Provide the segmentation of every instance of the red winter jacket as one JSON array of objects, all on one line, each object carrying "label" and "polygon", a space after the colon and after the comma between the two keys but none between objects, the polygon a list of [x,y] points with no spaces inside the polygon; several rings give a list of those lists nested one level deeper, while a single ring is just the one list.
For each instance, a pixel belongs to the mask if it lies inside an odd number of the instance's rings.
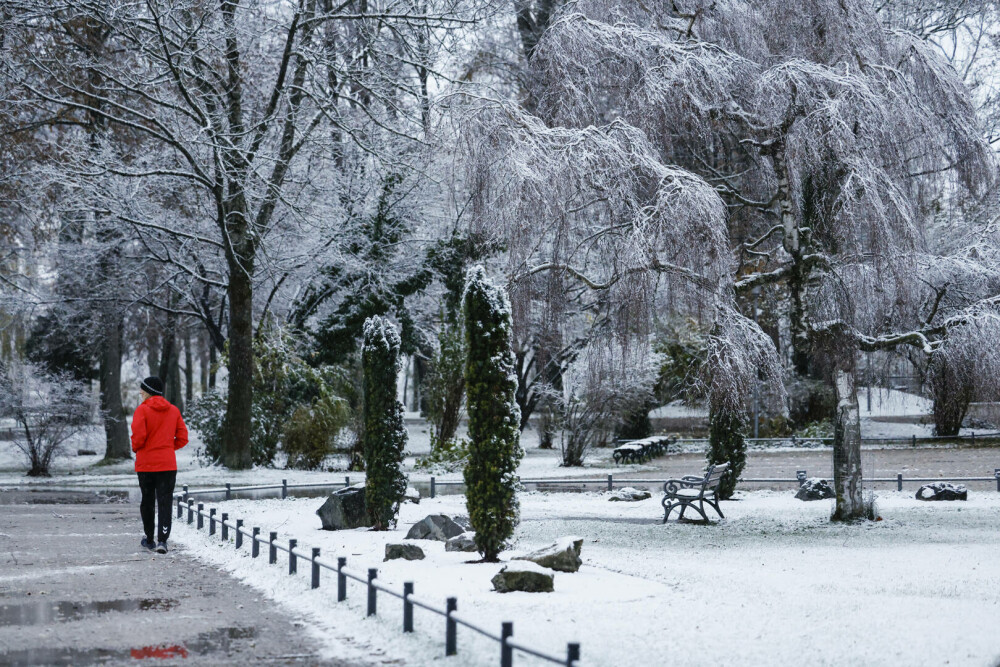
[{"label": "red winter jacket", "polygon": [[142,472],[173,471],[177,469],[175,450],[182,448],[188,443],[188,431],[178,409],[161,396],[152,396],[139,405],[134,413],[132,425],[132,449],[136,454],[135,471]]}]

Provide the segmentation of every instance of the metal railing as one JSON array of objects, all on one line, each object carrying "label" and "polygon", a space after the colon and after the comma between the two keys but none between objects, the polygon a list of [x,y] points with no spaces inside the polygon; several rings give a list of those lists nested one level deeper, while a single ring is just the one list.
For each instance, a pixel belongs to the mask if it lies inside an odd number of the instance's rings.
[{"label": "metal railing", "polygon": [[[183,492],[176,495],[187,500],[190,496],[224,494],[225,500],[231,500],[234,493],[262,490],[280,490],[282,499],[288,498],[289,490],[313,488],[346,488],[352,485],[350,477],[346,475],[343,482],[322,482],[298,484],[290,484],[284,479],[280,485],[257,485],[233,487],[229,482],[224,487],[190,490],[188,485],[183,485]],[[569,485],[600,486],[612,492],[616,485],[620,486],[636,484],[664,484],[668,478],[657,479],[639,478],[616,480],[612,473],[602,478],[517,478],[521,485]],[[864,482],[879,483],[897,482],[897,490],[901,491],[903,481],[918,482],[948,481],[953,482],[997,482],[997,492],[1000,492],[1000,468],[995,468],[993,476],[969,477],[905,477],[901,471],[894,477],[865,478]],[[807,475],[807,470],[797,470],[796,478],[740,478],[741,483],[796,483],[800,485]],[[466,485],[463,480],[453,479],[438,480],[434,475],[429,478],[430,498],[436,498],[438,487],[447,486],[457,487]]]},{"label": "metal railing", "polygon": [[512,622],[502,622],[499,635],[476,624],[473,619],[457,613],[457,597],[447,597],[444,608],[427,599],[414,595],[414,582],[404,582],[401,590],[379,580],[377,568],[367,568],[366,572],[356,571],[347,567],[347,557],[337,557],[335,563],[323,559],[318,546],[307,550],[299,545],[296,539],[289,539],[287,546],[278,542],[278,532],[270,531],[266,540],[261,537],[261,528],[257,527],[247,530],[242,519],[231,521],[228,513],[222,513],[220,518],[216,518],[217,508],[208,508],[207,513],[204,503],[194,505],[193,494],[226,492],[229,498],[233,490],[272,488],[283,488],[283,497],[287,497],[287,489],[331,485],[309,484],[289,486],[284,479],[281,487],[262,486],[233,488],[228,483],[224,489],[189,491],[185,485],[183,493],[175,494],[178,520],[187,510],[187,524],[202,530],[207,517],[209,537],[221,531],[221,540],[229,542],[229,530],[235,531],[234,540],[236,550],[242,550],[244,536],[251,539],[251,558],[259,558],[261,543],[268,546],[268,563],[274,565],[278,560],[278,550],[287,553],[288,575],[297,575],[299,558],[309,563],[312,590],[321,586],[321,569],[336,573],[337,603],[346,600],[348,579],[365,585],[367,594],[367,616],[376,616],[379,591],[402,601],[403,609],[402,632],[414,632],[413,616],[414,608],[419,607],[445,619],[445,656],[457,655],[457,629],[459,625],[500,644],[500,667],[512,667],[514,651],[519,651],[550,663],[572,667],[580,665],[580,643],[568,643],[565,656],[551,654],[515,641]]}]

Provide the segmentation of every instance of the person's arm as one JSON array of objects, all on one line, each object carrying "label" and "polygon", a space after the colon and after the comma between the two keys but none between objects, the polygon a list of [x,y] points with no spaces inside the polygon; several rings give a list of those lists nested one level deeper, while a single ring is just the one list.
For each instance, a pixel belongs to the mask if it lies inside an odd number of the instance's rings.
[{"label": "person's arm", "polygon": [[189,439],[188,431],[182,417],[178,411],[177,424],[174,439],[174,447],[175,451],[181,449],[188,443]]},{"label": "person's arm", "polygon": [[138,452],[145,444],[147,434],[144,416],[144,410],[142,410],[140,405],[136,410],[133,416],[132,427],[131,447],[133,452]]}]

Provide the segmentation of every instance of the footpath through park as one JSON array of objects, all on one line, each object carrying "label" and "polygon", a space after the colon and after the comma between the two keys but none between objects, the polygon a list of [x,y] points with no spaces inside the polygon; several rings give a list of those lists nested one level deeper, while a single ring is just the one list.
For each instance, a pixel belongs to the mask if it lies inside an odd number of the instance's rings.
[{"label": "footpath through park", "polygon": [[348,662],[323,660],[316,643],[297,622],[261,594],[212,567],[196,561],[176,546],[165,556],[140,548],[141,528],[136,504],[108,503],[94,493],[50,491],[32,492],[0,490],[0,665],[32,665],[135,664],[137,660],[150,659],[157,664],[235,664],[251,662],[279,665],[358,665],[356,658]]}]

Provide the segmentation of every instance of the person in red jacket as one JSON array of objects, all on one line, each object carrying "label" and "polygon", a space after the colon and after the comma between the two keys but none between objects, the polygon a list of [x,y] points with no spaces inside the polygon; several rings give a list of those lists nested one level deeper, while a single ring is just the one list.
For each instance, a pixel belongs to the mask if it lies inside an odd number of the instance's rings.
[{"label": "person in red jacket", "polygon": [[[164,385],[158,377],[153,376],[142,380],[140,391],[143,400],[134,413],[132,424],[132,449],[136,454],[135,469],[137,473],[141,492],[140,512],[145,534],[141,542],[142,547],[162,553],[167,553],[167,541],[170,535],[172,515],[171,502],[175,485],[177,468],[175,451],[188,444],[188,432],[179,410],[163,397]],[[154,535],[154,516],[158,507],[158,522],[156,535]]]}]

